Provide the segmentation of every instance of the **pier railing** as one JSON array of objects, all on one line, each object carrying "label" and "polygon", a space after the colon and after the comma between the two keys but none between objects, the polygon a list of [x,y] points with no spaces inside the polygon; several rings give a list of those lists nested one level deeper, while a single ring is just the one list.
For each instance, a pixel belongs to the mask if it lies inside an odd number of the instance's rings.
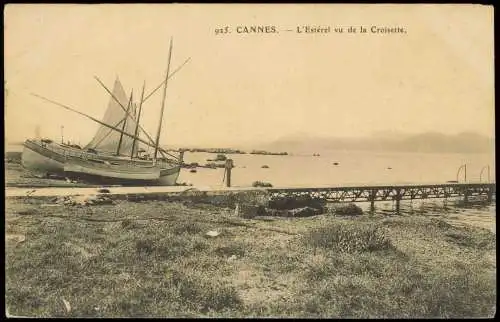
[{"label": "pier railing", "polygon": [[280,198],[294,198],[302,196],[309,196],[312,198],[317,198],[324,199],[330,202],[371,202],[372,204],[376,201],[387,201],[394,200],[399,206],[399,201],[404,200],[459,197],[463,197],[466,202],[472,197],[479,196],[485,196],[490,202],[496,193],[496,187],[495,183],[468,183],[462,184],[455,183],[451,184],[406,185],[357,186],[353,187],[291,188],[271,188],[267,189],[271,199]]}]

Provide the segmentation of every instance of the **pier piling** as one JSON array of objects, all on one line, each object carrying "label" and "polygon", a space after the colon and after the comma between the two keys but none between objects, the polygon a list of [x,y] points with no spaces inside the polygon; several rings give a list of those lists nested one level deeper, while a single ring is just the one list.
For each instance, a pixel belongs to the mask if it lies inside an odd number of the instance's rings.
[{"label": "pier piling", "polygon": [[375,206],[376,192],[378,192],[374,189],[373,188],[370,192],[369,200],[370,202],[370,210],[373,214],[375,211]]},{"label": "pier piling", "polygon": [[469,189],[465,188],[464,191],[464,198],[463,200],[465,205],[467,205],[469,200],[469,193],[470,195]]},{"label": "pier piling", "polygon": [[396,202],[396,213],[399,214],[400,210],[400,200],[402,199],[401,194],[401,189],[397,188],[396,189],[396,194],[395,198]]},{"label": "pier piling", "polygon": [[225,163],[226,179],[226,185],[227,187],[231,187],[231,171],[233,167],[233,160],[231,159],[227,159]]}]

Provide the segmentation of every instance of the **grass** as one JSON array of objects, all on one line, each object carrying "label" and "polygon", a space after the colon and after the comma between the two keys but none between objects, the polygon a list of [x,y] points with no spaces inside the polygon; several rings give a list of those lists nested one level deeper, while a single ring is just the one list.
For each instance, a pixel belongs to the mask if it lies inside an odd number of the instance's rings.
[{"label": "grass", "polygon": [[[34,201],[30,204],[8,201],[6,211],[6,306],[11,315],[46,317],[339,317],[367,318],[489,317],[495,314],[496,294],[495,235],[483,229],[472,227],[458,227],[436,218],[398,216],[379,218],[362,215],[351,218],[326,215],[304,218],[263,220],[234,218],[233,210],[208,205],[196,206],[173,202],[119,202],[114,205],[75,207],[59,205],[45,206]],[[25,235],[23,242],[11,241],[9,235]],[[220,236],[208,237],[205,232],[217,230]],[[71,309],[66,310],[63,299],[70,303]]]},{"label": "grass", "polygon": [[392,249],[393,246],[381,227],[372,223],[363,223],[339,222],[324,227],[316,228],[306,235],[304,242],[315,248],[320,247],[328,251],[339,252],[351,252],[376,251]]}]

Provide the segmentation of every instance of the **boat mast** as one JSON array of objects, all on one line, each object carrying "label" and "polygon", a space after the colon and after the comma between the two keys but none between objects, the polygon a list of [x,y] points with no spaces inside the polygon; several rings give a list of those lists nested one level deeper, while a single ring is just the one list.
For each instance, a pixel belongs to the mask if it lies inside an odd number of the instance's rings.
[{"label": "boat mast", "polygon": [[122,131],[123,131],[121,134],[120,132],[120,137],[119,142],[117,148],[116,155],[119,156],[123,137],[123,132],[125,131],[129,111],[131,106],[133,95],[133,91],[132,89],[128,104],[126,112],[126,115],[123,120]]},{"label": "boat mast", "polygon": [[[97,76],[93,76],[100,84],[111,96],[120,106],[124,112],[126,110],[123,106],[119,101],[105,85],[100,80]],[[189,62],[191,58],[190,57],[187,59],[177,68],[169,75],[168,76],[168,80],[172,77],[179,71]],[[142,103],[146,102],[156,91],[162,87],[165,81],[166,80],[164,80],[142,100]],[[149,135],[142,127],[143,126],[139,126],[139,128],[147,137],[150,141],[154,144],[153,140]],[[164,152],[165,153],[173,157],[175,156],[173,156],[162,149],[160,149],[160,153],[161,152],[163,156],[165,156]],[[119,126],[120,123],[121,125],[121,120],[116,126],[115,127]]]},{"label": "boat mast", "polygon": [[159,143],[159,141],[161,130],[163,118],[164,109],[165,105],[166,91],[168,82],[170,65],[172,51],[173,43],[172,37],[170,40],[169,56],[168,58],[167,69],[165,78],[165,82],[163,90],[162,102],[162,106],[160,114],[158,130],[157,132],[155,144],[155,149],[153,161],[153,165],[157,163],[157,158]]},{"label": "boat mast", "polygon": [[[144,98],[143,103],[147,100],[159,89],[164,85],[165,81],[164,79],[162,82]],[[168,74],[168,79],[169,79],[175,75],[186,63],[190,61],[191,58],[190,57],[184,61],[180,66],[169,75]]]},{"label": "boat mast", "polygon": [[[139,124],[141,113],[143,100],[145,88],[145,81],[144,81],[142,90],[141,94],[141,98],[140,100],[136,122],[136,126],[134,136],[133,145],[132,143],[131,159],[133,158],[134,154],[134,150],[136,142],[136,138],[134,137],[138,137]],[[136,151],[135,151],[136,153],[138,152]]]},{"label": "boat mast", "polygon": [[[99,83],[110,95],[118,104],[120,106],[127,116],[132,117],[130,113],[127,113],[127,110],[123,105],[109,89],[102,82],[98,77],[94,76],[94,77]],[[155,142],[154,141],[148,133],[149,132],[145,131],[143,127],[139,125],[139,128],[147,138],[150,142],[150,147],[154,147]],[[170,154],[163,149],[160,148],[160,152],[161,152],[163,156],[168,155],[169,155],[173,158],[178,158]]]},{"label": "boat mast", "polygon": [[[150,142],[144,140],[139,137],[135,137],[135,136],[124,131],[116,127],[114,127],[99,120],[82,112],[76,110],[68,106],[51,100],[42,96],[32,93],[31,95],[38,97],[46,101],[59,106],[63,108],[81,115],[86,117],[93,121],[118,132],[123,134],[124,135],[133,139],[135,138],[138,141],[150,147],[154,147],[154,145]],[[174,156],[174,160],[169,160],[174,163],[179,163],[179,160],[178,162]]]}]

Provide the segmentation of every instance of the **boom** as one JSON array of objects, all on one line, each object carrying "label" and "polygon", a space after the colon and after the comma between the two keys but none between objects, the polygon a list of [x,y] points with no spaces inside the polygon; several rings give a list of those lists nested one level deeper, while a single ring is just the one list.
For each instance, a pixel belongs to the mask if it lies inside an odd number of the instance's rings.
[{"label": "boom", "polygon": [[[142,143],[154,148],[155,146],[149,142],[146,141],[138,137],[121,130],[121,129],[114,127],[103,122],[93,117],[72,108],[63,104],[56,102],[42,96],[32,93],[30,94],[53,104],[57,105],[63,108],[81,115],[86,117],[106,127],[116,131],[123,134],[124,135],[132,138]],[[175,160],[169,159],[169,161],[175,163],[180,164],[179,160]]]}]

